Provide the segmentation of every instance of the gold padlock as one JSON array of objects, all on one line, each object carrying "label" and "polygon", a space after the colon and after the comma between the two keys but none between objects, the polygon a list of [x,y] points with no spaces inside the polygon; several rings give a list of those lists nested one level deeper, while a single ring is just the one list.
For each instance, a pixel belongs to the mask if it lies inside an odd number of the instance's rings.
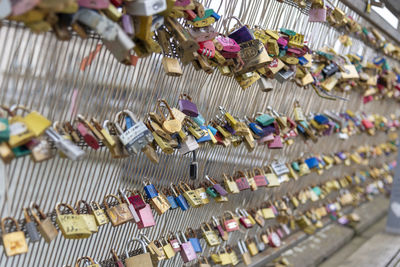
[{"label": "gold padlock", "polygon": [[110,221],[109,220],[105,212],[96,201],[91,201],[90,204],[91,210],[96,220],[96,222],[98,226],[106,224]]},{"label": "gold padlock", "polygon": [[162,63],[164,71],[165,71],[166,75],[176,77],[181,76],[183,73],[179,62],[177,58],[173,58],[164,56],[162,59]]},{"label": "gold padlock", "polygon": [[[83,217],[77,214],[73,207],[68,204],[62,203],[57,203],[55,208],[57,213],[56,221],[65,239],[81,239],[90,237],[92,233],[89,229]],[[60,209],[61,205],[62,206],[72,211],[72,214],[61,214]]]},{"label": "gold padlock", "polygon": [[203,205],[203,203],[202,199],[196,192],[196,191],[191,189],[188,184],[185,183],[181,181],[179,184],[179,186],[181,190],[183,193],[183,195],[188,202],[192,207],[199,207]]},{"label": "gold padlock", "polygon": [[[6,256],[12,256],[20,254],[23,254],[28,252],[28,248],[24,232],[22,231],[21,230],[20,226],[17,221],[17,220],[11,217],[6,217],[1,220],[1,225],[3,244]],[[16,228],[16,231],[14,232],[7,233],[5,227],[6,220],[7,221],[11,221],[15,224]]]},{"label": "gold padlock", "polygon": [[[78,200],[75,205],[77,213],[82,216],[85,221],[87,225],[89,230],[93,233],[98,232],[98,227],[96,221],[95,216],[91,214],[92,212],[90,205],[85,201],[83,200]],[[87,214],[82,214],[81,211],[81,207],[80,209],[81,204],[84,204],[86,208],[87,212]]]}]

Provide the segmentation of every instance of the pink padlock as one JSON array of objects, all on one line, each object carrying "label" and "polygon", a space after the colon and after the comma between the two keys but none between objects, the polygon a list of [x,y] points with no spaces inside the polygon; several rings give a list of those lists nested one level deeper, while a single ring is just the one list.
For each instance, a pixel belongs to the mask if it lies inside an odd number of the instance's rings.
[{"label": "pink padlock", "polygon": [[84,124],[80,122],[78,122],[76,127],[79,133],[83,138],[87,145],[91,147],[96,150],[100,148],[100,146],[98,142],[95,137],[91,134]]},{"label": "pink padlock", "polygon": [[145,208],[138,210],[137,210],[140,220],[137,224],[139,230],[140,229],[154,226],[156,224],[152,212],[151,208],[149,204],[146,204]]},{"label": "pink padlock", "polygon": [[78,4],[79,6],[91,9],[106,9],[109,7],[110,3],[110,1],[108,0],[95,0],[97,1],[91,0],[78,0]]},{"label": "pink padlock", "polygon": [[283,148],[283,146],[281,138],[279,135],[276,135],[274,138],[274,140],[268,144],[268,148],[271,149],[279,149]]},{"label": "pink padlock", "polygon": [[222,46],[222,51],[233,53],[237,53],[240,51],[240,47],[234,39],[224,36],[219,36],[215,38]]},{"label": "pink padlock", "polygon": [[177,236],[179,241],[180,241],[181,245],[180,248],[181,246],[180,254],[184,263],[186,263],[196,259],[197,257],[197,255],[193,247],[191,242],[187,240],[186,236],[185,235],[181,230],[180,233],[180,234],[182,238],[182,242],[179,238],[178,234]]},{"label": "pink padlock", "polygon": [[285,38],[281,37],[279,37],[279,40],[278,38],[277,43],[281,46],[285,47],[286,46],[288,42]]},{"label": "pink padlock", "polygon": [[326,17],[327,11],[325,8],[311,8],[309,12],[309,22],[324,22],[326,21]]},{"label": "pink padlock", "polygon": [[257,143],[260,145],[264,145],[269,142],[274,141],[275,138],[274,137],[273,133],[270,134],[265,136],[257,140]]},{"label": "pink padlock", "polygon": [[41,0],[21,0],[15,1],[11,1],[12,9],[12,15],[16,16],[19,15],[23,14],[34,8],[40,1]]}]

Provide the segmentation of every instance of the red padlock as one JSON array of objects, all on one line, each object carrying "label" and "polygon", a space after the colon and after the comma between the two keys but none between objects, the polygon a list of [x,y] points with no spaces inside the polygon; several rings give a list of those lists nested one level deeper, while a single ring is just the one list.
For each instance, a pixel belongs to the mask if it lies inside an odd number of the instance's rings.
[{"label": "red padlock", "polygon": [[172,232],[169,232],[168,237],[168,241],[175,252],[176,253],[180,251],[181,249],[180,244],[176,237]]},{"label": "red padlock", "polygon": [[203,42],[199,42],[199,48],[197,51],[198,53],[207,57],[208,58],[213,58],[215,55],[215,46],[212,40],[210,40]]},{"label": "red padlock", "polygon": [[77,129],[79,133],[83,138],[87,145],[91,147],[96,150],[100,148],[100,146],[98,142],[95,137],[91,134],[84,124],[80,122],[78,122],[77,125]]},{"label": "red padlock", "polygon": [[[234,215],[231,211],[225,211],[223,217],[223,222],[225,229],[227,232],[231,232],[239,230],[239,225],[237,220]],[[225,216],[226,218],[225,214],[226,214],[230,215],[231,219],[226,219]]]},{"label": "red padlock", "polygon": [[133,207],[137,210],[144,208],[146,205],[140,192],[133,190],[127,189],[131,194],[132,195],[128,197],[129,202],[133,205]]}]

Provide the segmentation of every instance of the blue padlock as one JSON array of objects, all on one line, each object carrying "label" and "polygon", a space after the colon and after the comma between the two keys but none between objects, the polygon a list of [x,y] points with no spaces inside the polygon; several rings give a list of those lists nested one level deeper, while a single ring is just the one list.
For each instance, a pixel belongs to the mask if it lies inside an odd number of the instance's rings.
[{"label": "blue padlock", "polygon": [[185,198],[182,194],[180,194],[178,195],[179,190],[177,189],[176,191],[173,184],[170,185],[172,186],[170,186],[175,197],[175,201],[179,207],[180,207],[182,211],[186,211],[190,207]]},{"label": "blue padlock", "polygon": [[175,198],[168,189],[169,188],[164,188],[164,190],[163,191],[171,207],[170,208],[170,209],[174,209],[178,208],[178,204],[176,203]]},{"label": "blue padlock", "polygon": [[195,252],[197,253],[201,253],[202,252],[202,248],[199,239],[198,239],[196,234],[192,228],[188,228],[186,232],[186,235],[191,243],[193,247]]},{"label": "blue padlock", "polygon": [[249,127],[256,135],[260,136],[264,136],[264,132],[262,127],[257,124],[253,122],[251,122],[250,124],[249,122]]},{"label": "blue padlock", "polygon": [[220,15],[215,12],[213,12],[211,16],[211,17],[215,18],[216,22],[217,21],[222,17]]},{"label": "blue padlock", "polygon": [[320,115],[315,115],[313,119],[319,124],[321,125],[323,124],[327,124],[329,123],[329,119],[326,116],[322,115],[318,114]]},{"label": "blue padlock", "polygon": [[305,162],[307,165],[309,169],[318,168],[319,162],[317,158],[316,157],[312,157],[307,159],[306,158]]},{"label": "blue padlock", "polygon": [[302,57],[298,57],[299,62],[301,66],[305,65],[309,62],[305,57],[301,56]]},{"label": "blue padlock", "polygon": [[144,185],[144,190],[146,194],[147,197],[151,199],[152,199],[158,196],[159,195],[157,190],[153,184],[152,185],[149,181],[145,181],[143,182],[145,186]]},{"label": "blue padlock", "polygon": [[207,127],[211,132],[214,136],[215,136],[218,131],[217,129],[210,125],[207,126]]},{"label": "blue padlock", "polygon": [[211,137],[208,132],[207,129],[209,129],[205,126],[200,126],[201,129],[206,131],[207,133],[206,132],[203,136],[198,139],[197,140],[198,143],[207,142],[207,141],[211,141]]},{"label": "blue padlock", "polygon": [[196,117],[192,117],[191,119],[199,126],[204,126],[205,122],[205,121],[204,117],[200,114]]}]

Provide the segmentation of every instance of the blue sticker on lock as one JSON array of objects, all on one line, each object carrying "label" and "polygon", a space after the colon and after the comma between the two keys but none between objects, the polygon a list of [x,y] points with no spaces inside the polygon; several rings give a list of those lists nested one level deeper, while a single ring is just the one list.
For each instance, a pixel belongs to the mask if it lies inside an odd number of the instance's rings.
[{"label": "blue sticker on lock", "polygon": [[147,184],[149,185],[145,185],[144,190],[146,194],[147,197],[151,199],[156,197],[158,196],[158,192],[153,184]]},{"label": "blue sticker on lock", "polygon": [[189,205],[183,195],[179,195],[178,197],[175,197],[175,200],[178,205],[181,209],[182,211],[186,211],[189,207]]},{"label": "blue sticker on lock", "polygon": [[170,208],[170,209],[174,209],[178,208],[178,206],[177,202],[176,202],[174,197],[172,196],[167,196],[167,199],[171,207]]},{"label": "blue sticker on lock", "polygon": [[307,165],[309,169],[317,168],[319,164],[319,162],[317,158],[316,157],[313,157],[306,159],[305,162]]},{"label": "blue sticker on lock", "polygon": [[202,252],[202,248],[200,242],[198,238],[189,238],[189,240],[191,243],[193,247],[195,252],[198,253]]},{"label": "blue sticker on lock", "polygon": [[133,121],[131,117],[127,116],[125,118],[126,125],[126,129],[130,129],[135,123]]}]

